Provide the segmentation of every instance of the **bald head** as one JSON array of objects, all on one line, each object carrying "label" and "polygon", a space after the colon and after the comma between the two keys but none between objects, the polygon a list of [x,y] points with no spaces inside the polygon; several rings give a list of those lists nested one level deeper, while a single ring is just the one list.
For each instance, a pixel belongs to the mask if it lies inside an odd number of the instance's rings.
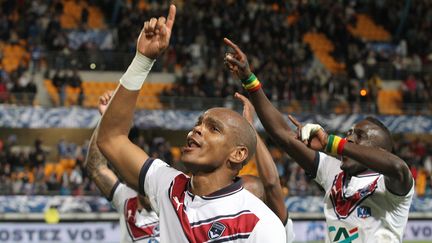
[{"label": "bald head", "polygon": [[393,140],[391,136],[391,134],[387,127],[380,121],[377,119],[373,117],[370,116],[364,119],[368,122],[373,125],[372,126],[375,131],[376,129],[376,133],[374,135],[374,140],[375,145],[380,147],[390,152],[392,152],[393,148]]},{"label": "bald head", "polygon": [[208,113],[214,113],[223,120],[225,125],[231,128],[231,133],[232,141],[234,146],[245,146],[248,151],[248,155],[245,162],[249,161],[250,159],[255,153],[257,141],[255,129],[252,126],[245,118],[238,113],[230,109],[226,108],[212,108],[205,112]]},{"label": "bald head", "polygon": [[251,175],[243,175],[241,176],[242,180],[242,183],[244,188],[253,194],[257,197],[264,202],[265,198],[265,194],[264,187],[262,182],[258,177]]}]

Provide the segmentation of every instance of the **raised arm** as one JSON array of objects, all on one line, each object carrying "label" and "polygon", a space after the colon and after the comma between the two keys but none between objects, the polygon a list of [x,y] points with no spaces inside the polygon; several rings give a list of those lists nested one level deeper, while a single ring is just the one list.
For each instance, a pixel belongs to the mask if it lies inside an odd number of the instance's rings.
[{"label": "raised arm", "polygon": [[[317,165],[315,162],[316,153],[303,144],[302,142],[296,139],[296,133],[292,131],[284,119],[282,114],[278,111],[268,99],[261,88],[257,85],[256,89],[250,89],[246,88],[249,92],[250,99],[256,111],[258,116],[266,131],[290,156],[294,158],[299,165],[307,172],[312,175],[316,175]],[[225,62],[234,76],[245,82],[254,80],[248,80],[253,77],[245,54],[241,51],[239,47],[226,38],[224,40],[226,44],[234,50],[234,53],[226,53]]]},{"label": "raised arm", "polygon": [[[108,167],[106,158],[102,155],[98,148],[96,144],[97,132],[96,128],[91,138],[87,156],[85,160],[83,165],[86,169],[92,181],[94,181],[96,185],[101,192],[106,198],[111,199],[114,187],[118,180],[117,176]],[[105,110],[109,100],[113,92],[108,92],[100,97],[99,110],[102,115]]]},{"label": "raised arm", "polygon": [[140,171],[148,156],[145,152],[131,142],[128,138],[129,129],[132,123],[134,111],[139,91],[149,72],[155,60],[168,46],[175,18],[176,10],[175,6],[171,4],[167,20],[165,17],[153,18],[149,21],[146,21],[137,41],[137,52],[135,57],[125,74],[120,78],[120,83],[99,125],[99,133],[97,139],[97,144],[100,150],[125,180],[133,189],[138,190],[139,178]]},{"label": "raised arm", "polygon": [[[265,189],[266,203],[271,210],[277,215],[284,224],[286,224],[288,217],[288,212],[285,206],[284,200],[284,196],[280,182],[278,172],[272,157],[261,137],[257,133],[257,146],[255,155],[258,172]],[[253,107],[249,100],[244,96],[236,92],[235,97],[243,103],[243,115],[249,122],[253,127],[253,117],[255,112]]]},{"label": "raised arm", "polygon": [[[378,143],[380,140],[383,141],[379,136],[390,136],[390,134],[385,135],[381,129],[370,124],[364,126],[360,124],[367,124],[366,120],[356,125],[349,133],[345,139],[336,138],[329,135],[317,124],[307,124],[302,129],[300,125],[294,118],[293,122],[301,129],[301,136],[303,141],[314,150],[326,152],[336,156],[342,156],[347,157],[361,164],[365,167],[369,169],[384,175],[386,187],[393,193],[399,195],[406,195],[411,189],[413,185],[413,177],[406,163],[399,157],[382,148]],[[361,127],[369,126],[367,130],[362,130]],[[392,149],[390,144],[387,149]]]},{"label": "raised arm", "polygon": [[406,163],[399,157],[383,149],[374,147],[369,147],[351,143],[347,143],[344,148],[343,155],[353,159],[357,161],[372,170],[384,174],[386,187],[393,193],[399,195],[405,195],[411,190],[413,183],[413,177]]}]

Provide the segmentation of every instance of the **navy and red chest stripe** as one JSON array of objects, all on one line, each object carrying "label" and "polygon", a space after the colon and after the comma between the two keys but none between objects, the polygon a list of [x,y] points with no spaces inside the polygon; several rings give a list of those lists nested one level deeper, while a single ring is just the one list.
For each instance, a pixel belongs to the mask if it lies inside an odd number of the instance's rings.
[{"label": "navy and red chest stripe", "polygon": [[374,180],[370,183],[359,189],[352,195],[347,198],[343,190],[345,183],[346,174],[343,171],[336,175],[331,189],[330,198],[332,202],[334,210],[338,218],[341,219],[347,218],[355,209],[359,204],[374,193],[377,188],[379,176]]},{"label": "navy and red chest stripe", "polygon": [[[170,200],[179,220],[183,230],[189,242],[222,242],[240,239],[247,239],[260,219],[256,215],[249,210],[243,210],[233,214],[219,215],[214,217],[201,220],[196,222],[190,223],[185,210],[184,202],[189,181],[189,178],[182,174],[179,174],[173,181],[170,186],[169,193]],[[223,195],[214,195],[213,198],[219,198],[230,195],[242,189],[241,185],[241,181],[236,182],[228,188],[222,189]]]}]

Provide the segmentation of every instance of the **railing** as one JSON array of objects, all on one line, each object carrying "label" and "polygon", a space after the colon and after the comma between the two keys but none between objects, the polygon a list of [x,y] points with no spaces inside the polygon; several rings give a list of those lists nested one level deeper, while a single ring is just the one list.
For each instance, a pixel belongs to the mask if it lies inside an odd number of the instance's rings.
[{"label": "railing", "polygon": [[409,74],[413,74],[422,77],[432,74],[432,64],[423,64],[421,69],[414,68],[410,67],[402,68],[397,70],[393,63],[389,62],[380,62],[373,66],[365,66],[367,77],[373,74],[377,74],[382,80],[402,80],[406,78]]},{"label": "railing", "polygon": [[[84,52],[82,51],[72,51],[67,53],[61,52],[48,52],[45,56],[45,60],[47,64],[49,69],[53,70],[60,69],[67,69],[76,68],[80,70],[91,70],[114,71],[125,71],[128,67],[134,57],[134,53],[121,52],[109,51],[103,51],[95,50],[93,51]],[[162,70],[162,61],[157,61],[151,70],[157,72]],[[159,58],[163,60],[163,57]]]},{"label": "railing", "polygon": [[[321,113],[325,114],[330,113],[340,114],[363,113],[376,114],[380,113],[379,109],[386,110],[384,106],[387,105],[391,106],[391,104],[383,104],[379,107],[373,102],[363,102],[349,103],[342,98],[338,98],[323,102],[319,102],[315,103],[309,100],[276,101],[272,101],[273,105],[282,112],[294,112]],[[158,97],[150,96],[139,96],[137,109],[152,109],[175,110],[205,110],[214,107],[225,107],[240,111],[242,108],[242,103],[232,97],[222,98],[196,97],[172,97],[162,96]],[[0,93],[0,103],[20,105],[39,105],[40,103],[34,94],[30,93],[11,93],[5,94]],[[400,109],[401,113],[413,115],[432,115],[432,106],[426,101],[421,103],[403,103]],[[83,97],[74,100],[74,102],[65,102],[67,106],[86,106],[92,108],[96,108],[97,102],[99,96],[95,95],[83,95]],[[94,100],[93,105],[88,106],[87,99]],[[68,99],[68,96],[63,99]]]},{"label": "railing", "polygon": [[[49,68],[53,70],[58,69],[69,69],[72,67],[76,67],[81,70],[95,70],[118,71],[125,71],[133,58],[134,53],[111,51],[106,51],[95,50],[86,52],[82,51],[58,52],[49,52],[45,53],[44,57]],[[400,70],[396,69],[392,61],[387,62],[380,62],[373,66],[369,66],[365,65],[366,73],[370,75],[375,73],[379,75],[382,80],[394,80],[403,79],[408,74],[414,73],[419,75],[432,74],[432,64],[423,64],[420,70],[410,67],[406,67]],[[160,56],[152,70],[155,71],[161,71],[163,67],[173,70],[174,66],[174,62],[167,66],[167,62],[164,61],[164,56]]]},{"label": "railing", "polygon": [[[379,113],[379,111],[376,103],[372,102],[363,102],[349,103],[342,99],[333,99],[326,102],[318,102],[316,103],[309,100],[277,101],[272,101],[272,104],[279,110],[283,112],[290,112],[326,113],[324,114],[333,113],[339,114],[362,113],[367,113],[374,114]],[[227,98],[190,97],[165,97],[159,97],[159,101],[164,109],[176,109],[199,110],[203,110],[214,107],[227,107],[236,110],[242,110],[242,104],[237,100],[231,97]],[[407,113],[425,114],[429,114],[430,112],[428,108],[425,104],[404,104],[403,111]],[[141,99],[145,99],[145,97],[140,97]]]},{"label": "railing", "polygon": [[35,93],[25,92],[14,93],[4,92],[0,92],[0,104],[6,104],[25,105],[35,105],[37,104],[36,95]]}]

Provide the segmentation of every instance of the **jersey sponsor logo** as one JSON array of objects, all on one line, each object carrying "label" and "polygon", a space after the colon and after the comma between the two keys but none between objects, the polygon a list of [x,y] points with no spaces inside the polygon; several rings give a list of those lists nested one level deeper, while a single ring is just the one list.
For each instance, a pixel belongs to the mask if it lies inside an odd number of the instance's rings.
[{"label": "jersey sponsor logo", "polygon": [[214,222],[211,226],[208,232],[208,236],[211,240],[219,238],[223,233],[225,231],[226,227],[225,225],[219,222]]},{"label": "jersey sponsor logo", "polygon": [[344,227],[339,227],[337,230],[335,226],[330,226],[328,229],[331,235],[334,235],[334,237],[331,237],[332,242],[345,243],[352,243],[356,239],[359,237],[358,228],[359,227],[355,227],[353,228],[348,230]]},{"label": "jersey sponsor logo", "polygon": [[357,216],[360,218],[367,218],[371,216],[371,208],[366,206],[359,206],[357,209]]},{"label": "jersey sponsor logo", "polygon": [[176,211],[178,211],[183,204],[184,203],[180,202],[177,196],[175,196],[173,197],[175,204],[176,202],[177,207],[176,205]]},{"label": "jersey sponsor logo", "polygon": [[378,183],[379,175],[375,180],[369,184],[358,190],[351,196],[347,197],[343,190],[345,182],[345,174],[343,171],[336,175],[331,190],[330,196],[336,216],[340,219],[344,219],[348,217],[356,208],[361,202],[374,193],[377,187]]}]

